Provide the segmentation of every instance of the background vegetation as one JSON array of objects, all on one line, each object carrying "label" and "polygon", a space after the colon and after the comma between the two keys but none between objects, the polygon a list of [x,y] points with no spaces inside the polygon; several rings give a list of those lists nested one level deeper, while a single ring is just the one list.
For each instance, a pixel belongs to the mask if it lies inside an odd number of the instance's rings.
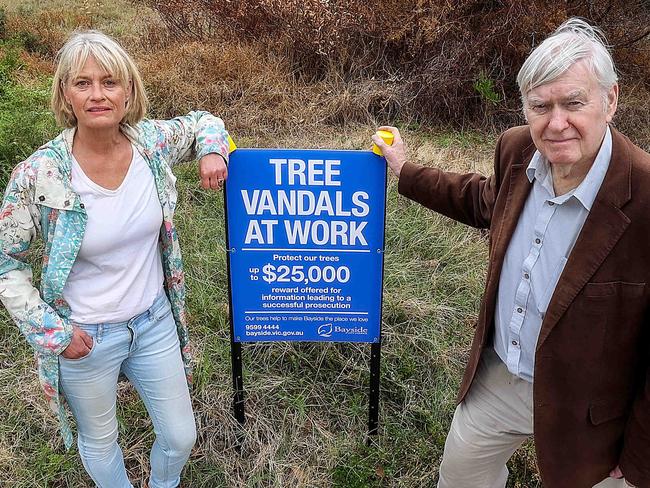
[{"label": "background vegetation", "polygon": [[[0,0],[0,183],[3,187],[13,166],[58,131],[47,106],[53,56],[74,28],[99,28],[117,37],[139,62],[152,102],[151,117],[167,117],[201,107],[222,116],[240,147],[321,147],[365,149],[376,126],[389,121],[401,127],[414,160],[458,171],[490,172],[492,144],[500,127],[521,122],[518,96],[513,82],[519,65],[530,48],[569,15],[579,14],[599,23],[610,37],[621,74],[622,96],[617,123],[643,147],[650,147],[647,125],[649,64],[647,34],[650,6],[647,1],[460,1],[390,0],[379,2],[308,0],[208,0]],[[242,449],[237,450],[237,428],[231,414],[231,387],[222,196],[199,189],[195,164],[179,169],[180,204],[177,216],[186,264],[190,321],[196,356],[194,403],[200,436],[184,475],[184,487],[246,486],[315,487],[435,486],[437,469],[454,406],[454,398],[468,351],[485,274],[486,242],[482,234],[427,211],[397,196],[395,180],[389,182],[386,240],[380,435],[369,447],[366,442],[369,346],[330,344],[244,345],[247,421]],[[75,450],[65,453],[40,392],[31,351],[5,313],[0,319],[0,387],[4,404],[0,416],[0,487],[91,487]],[[128,469],[136,486],[147,476],[147,459],[152,440],[151,426],[141,402],[128,384],[120,385],[120,432]],[[511,459],[509,487],[539,487],[532,444],[528,444]],[[39,243],[32,254],[38,282]]]},{"label": "background vegetation", "polygon": [[166,34],[176,42],[196,41],[229,45],[232,38],[257,52],[260,60],[281,54],[281,70],[303,85],[331,84],[335,111],[322,109],[331,105],[318,105],[317,115],[328,122],[371,121],[375,118],[448,123],[462,127],[501,128],[520,122],[516,73],[530,50],[569,16],[587,17],[607,32],[617,63],[626,79],[638,81],[643,87],[627,85],[645,95],[648,85],[646,68],[650,65],[645,38],[649,33],[650,7],[646,0],[615,1],[515,0],[486,1],[482,0],[385,0],[381,2],[324,0],[147,0],[160,14],[168,29]]}]

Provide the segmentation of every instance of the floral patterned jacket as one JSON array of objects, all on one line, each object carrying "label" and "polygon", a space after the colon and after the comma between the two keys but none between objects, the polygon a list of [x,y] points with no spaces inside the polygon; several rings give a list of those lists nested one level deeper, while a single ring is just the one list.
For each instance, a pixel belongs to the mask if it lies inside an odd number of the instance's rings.
[{"label": "floral patterned jacket", "polygon": [[[59,371],[58,356],[68,345],[72,337],[70,309],[61,294],[83,239],[87,216],[80,198],[73,190],[70,183],[72,144],[75,129],[68,129],[43,146],[14,169],[0,209],[0,299],[35,352],[38,365],[39,379],[51,407],[57,415],[66,449],[72,445],[73,437],[59,388]],[[184,305],[185,289],[180,248],[173,220],[177,199],[174,176],[170,168],[178,162],[199,158],[209,153],[218,153],[228,160],[228,135],[221,120],[206,112],[192,112],[187,115],[166,121],[144,120],[134,126],[123,126],[122,130],[143,156],[152,171],[163,214],[160,240],[166,291],[171,303],[188,378],[191,383],[190,354]],[[32,284],[32,271],[25,258],[31,243],[40,233],[44,242],[40,293]]]}]

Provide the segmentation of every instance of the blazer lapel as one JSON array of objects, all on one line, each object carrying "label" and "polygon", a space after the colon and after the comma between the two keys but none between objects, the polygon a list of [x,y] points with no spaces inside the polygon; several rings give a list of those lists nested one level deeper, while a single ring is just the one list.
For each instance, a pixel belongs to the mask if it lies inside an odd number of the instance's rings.
[{"label": "blazer lapel", "polygon": [[624,232],[631,220],[620,209],[631,197],[631,159],[626,139],[612,127],[612,155],[609,167],[600,189],[560,278],[550,302],[542,326],[537,344],[537,351],[578,294],[609,254]]},{"label": "blazer lapel", "polygon": [[505,255],[506,251],[522,212],[524,205],[532,186],[527,177],[525,169],[528,165],[523,163],[514,165],[511,168],[508,194],[504,209],[504,218],[502,219],[494,249],[495,254],[494,259],[499,265],[499,269]]}]

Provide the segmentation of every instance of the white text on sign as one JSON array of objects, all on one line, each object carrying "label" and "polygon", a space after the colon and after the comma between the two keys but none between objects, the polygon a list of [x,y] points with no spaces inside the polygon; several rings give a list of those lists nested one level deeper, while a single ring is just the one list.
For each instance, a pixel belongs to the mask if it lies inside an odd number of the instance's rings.
[{"label": "white text on sign", "polygon": [[[280,189],[276,190],[262,189],[241,189],[241,196],[247,214],[261,216],[300,216],[360,218],[366,217],[370,213],[369,196],[366,191],[357,191],[352,193],[347,201],[344,192],[323,190],[317,191],[306,189]],[[278,219],[250,219],[246,232],[245,244],[276,244],[275,233],[280,229],[284,231],[287,243],[291,245],[298,244],[302,245],[367,246],[367,241],[363,233],[367,221],[345,220],[285,220],[280,227]],[[330,187],[340,187],[341,160],[268,159],[269,164],[274,167],[274,181],[276,185],[302,185]]]}]

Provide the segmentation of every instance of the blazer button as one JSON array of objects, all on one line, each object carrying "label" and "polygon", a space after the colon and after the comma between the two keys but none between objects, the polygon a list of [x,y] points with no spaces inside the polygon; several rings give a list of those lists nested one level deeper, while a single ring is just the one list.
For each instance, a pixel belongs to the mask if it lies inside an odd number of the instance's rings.
[{"label": "blazer button", "polygon": [[85,208],[85,205],[82,203],[80,203],[80,208],[83,209]]},{"label": "blazer button", "polygon": [[71,201],[67,200],[64,202],[64,206],[69,206],[70,202]]},{"label": "blazer button", "polygon": [[41,202],[45,200],[45,196],[44,195],[40,195],[39,197],[39,201],[41,201]]}]

